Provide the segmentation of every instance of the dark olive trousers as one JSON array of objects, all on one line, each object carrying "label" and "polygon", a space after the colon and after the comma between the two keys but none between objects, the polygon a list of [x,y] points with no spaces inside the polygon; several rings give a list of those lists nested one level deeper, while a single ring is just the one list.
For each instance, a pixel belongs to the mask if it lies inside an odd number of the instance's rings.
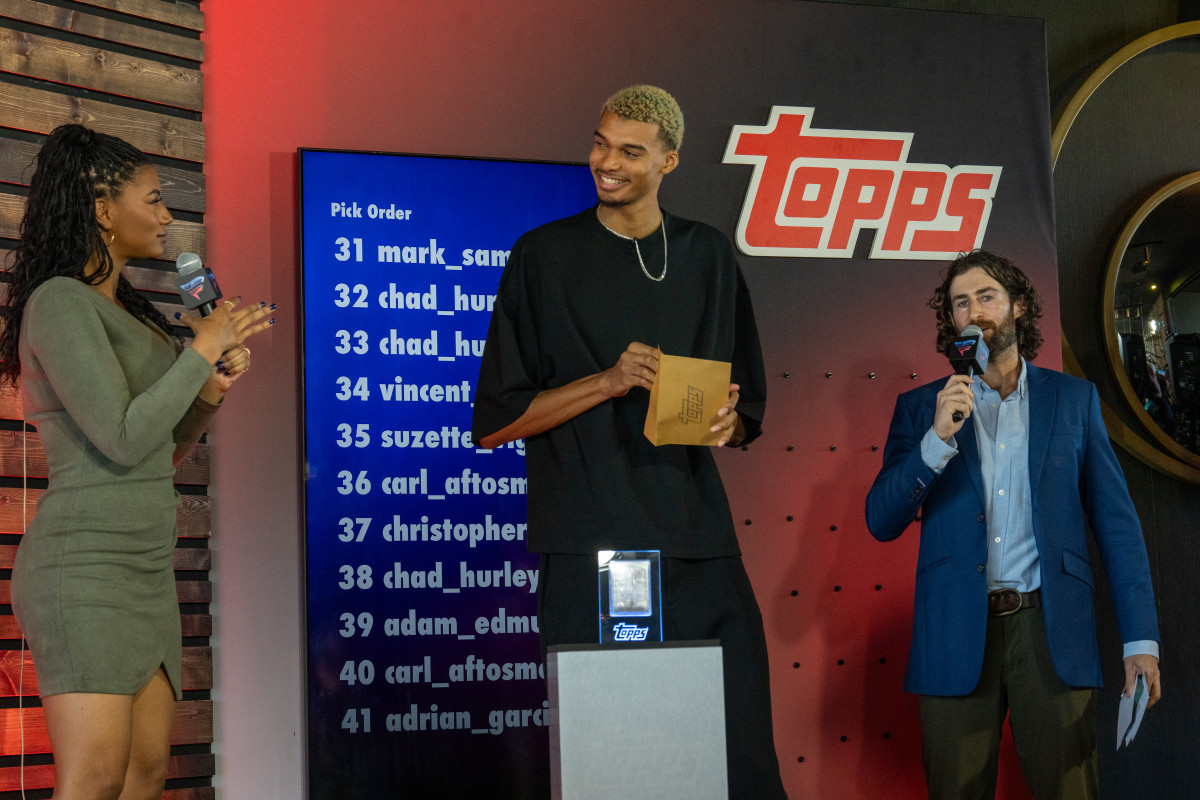
[{"label": "dark olive trousers", "polygon": [[1026,608],[1004,617],[989,617],[981,680],[969,696],[920,696],[924,764],[930,800],[991,800],[995,797],[999,749],[1004,719],[1007,713],[1019,761],[1031,790],[1038,800],[1095,800],[1099,797],[1095,713],[1095,690],[1071,688],[1060,681],[1051,660],[1041,608]]}]

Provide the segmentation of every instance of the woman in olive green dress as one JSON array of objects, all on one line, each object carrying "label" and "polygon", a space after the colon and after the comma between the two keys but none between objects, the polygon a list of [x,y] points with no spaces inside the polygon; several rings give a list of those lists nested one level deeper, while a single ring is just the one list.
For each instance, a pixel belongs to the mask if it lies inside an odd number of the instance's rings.
[{"label": "woman in olive green dress", "polygon": [[178,498],[173,485],[174,465],[192,448],[234,380],[249,367],[250,354],[243,341],[267,327],[270,307],[227,301],[206,318],[180,315],[195,335],[190,347],[181,349],[166,319],[120,275],[126,262],[162,256],[170,215],[163,203],[157,172],[141,152],[121,140],[72,124],[55,129],[39,152],[13,263],[0,340],[0,378],[20,386],[26,419],[38,428],[48,463],[50,480],[16,555],[12,584],[12,605],[32,652],[57,771],[56,800],[95,798],[137,800],[161,797],[166,774],[175,702],[180,698],[181,633],[171,560]]}]

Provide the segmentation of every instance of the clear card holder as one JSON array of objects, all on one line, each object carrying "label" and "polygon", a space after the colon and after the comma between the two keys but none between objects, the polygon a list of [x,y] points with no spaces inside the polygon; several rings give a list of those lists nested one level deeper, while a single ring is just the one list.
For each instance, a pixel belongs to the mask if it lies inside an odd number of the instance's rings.
[{"label": "clear card holder", "polygon": [[600,621],[599,640],[601,644],[618,644],[636,642],[662,643],[660,551],[655,550],[598,551],[598,573]]}]

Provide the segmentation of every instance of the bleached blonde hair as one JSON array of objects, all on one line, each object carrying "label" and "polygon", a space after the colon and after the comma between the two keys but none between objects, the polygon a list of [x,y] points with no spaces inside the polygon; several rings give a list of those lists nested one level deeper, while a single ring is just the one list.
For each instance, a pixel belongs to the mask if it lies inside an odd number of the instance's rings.
[{"label": "bleached blonde hair", "polygon": [[657,124],[659,128],[659,138],[667,150],[678,150],[682,142],[684,130],[684,121],[682,112],[676,100],[666,91],[658,87],[647,85],[635,85],[620,90],[606,100],[603,110],[629,120]]}]

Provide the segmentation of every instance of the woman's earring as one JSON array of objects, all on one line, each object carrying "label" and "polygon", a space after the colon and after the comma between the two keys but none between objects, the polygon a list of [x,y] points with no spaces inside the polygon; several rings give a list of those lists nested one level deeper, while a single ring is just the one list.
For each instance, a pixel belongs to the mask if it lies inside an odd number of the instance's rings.
[{"label": "woman's earring", "polygon": [[115,240],[115,232],[111,234],[110,241],[108,242],[108,246],[111,246]]}]

